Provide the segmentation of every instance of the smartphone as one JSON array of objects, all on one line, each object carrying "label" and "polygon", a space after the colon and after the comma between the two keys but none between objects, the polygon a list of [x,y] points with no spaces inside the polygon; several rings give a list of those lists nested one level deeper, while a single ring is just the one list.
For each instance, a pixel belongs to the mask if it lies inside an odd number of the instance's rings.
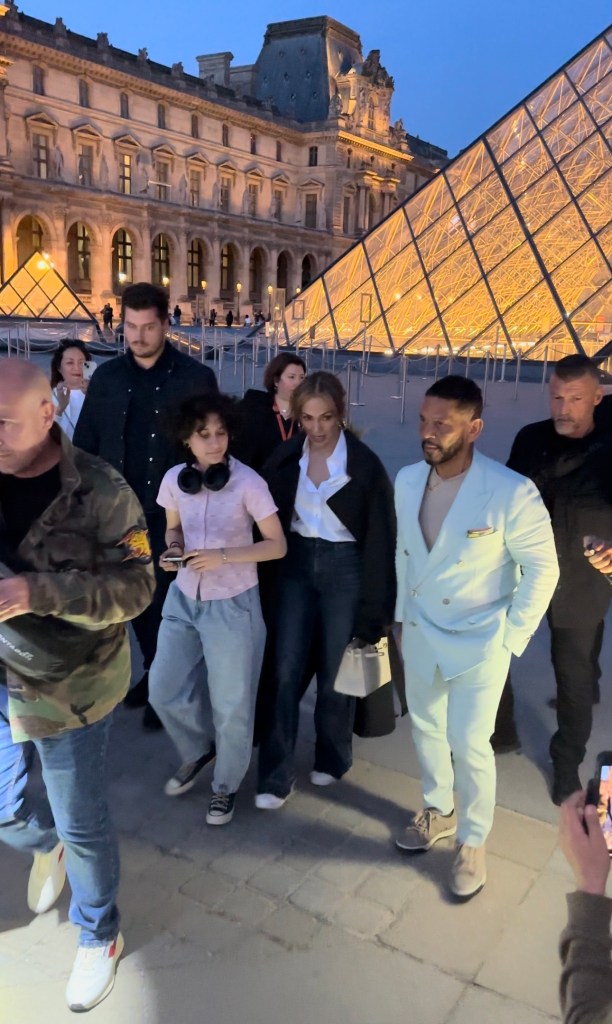
[{"label": "smartphone", "polygon": [[83,380],[90,380],[96,368],[97,364],[92,361],[86,361],[83,366]]},{"label": "smartphone", "polygon": [[161,559],[161,561],[173,564],[177,564],[183,566],[185,562],[184,556],[166,556]]},{"label": "smartphone", "polygon": [[612,858],[612,751],[604,751],[598,755],[595,774],[589,781],[587,788],[586,803],[591,804],[596,807],[600,824],[610,857]]}]

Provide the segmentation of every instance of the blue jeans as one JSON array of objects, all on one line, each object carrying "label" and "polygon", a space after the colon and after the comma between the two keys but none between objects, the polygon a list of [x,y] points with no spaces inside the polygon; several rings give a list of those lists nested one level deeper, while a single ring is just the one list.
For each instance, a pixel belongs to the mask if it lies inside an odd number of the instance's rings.
[{"label": "blue jeans", "polygon": [[272,721],[264,724],[264,734],[260,746],[258,791],[286,797],[295,781],[294,754],[298,731],[300,702],[304,688],[304,670],[314,645],[317,692],[314,718],[316,737],[314,769],[340,778],[352,765],[352,732],[356,700],[334,691],[334,683],[345,648],[352,638],[361,585],[361,559],[355,543],[334,543],[318,539],[306,539],[291,533],[287,555],[283,562],[277,595],[276,644],[276,693]]},{"label": "blue jeans", "polygon": [[[65,863],[72,894],[69,917],[81,929],[80,944],[90,946],[103,945],[115,939],[119,929],[119,915],[116,904],[119,875],[119,861],[117,841],[110,821],[106,795],[106,758],[112,715],[94,724],[23,744],[13,742],[8,719],[6,686],[0,685],[0,840],[15,849],[31,853],[48,852],[61,840],[65,846]],[[38,817],[29,805],[26,787],[35,750],[39,756],[48,799],[50,826],[44,822],[45,813]]]},{"label": "blue jeans", "polygon": [[212,788],[215,793],[233,793],[237,791],[250,763],[256,696],[265,642],[265,631],[257,586],[231,598],[208,601],[190,599],[172,582],[165,602],[155,658],[149,676],[150,701],[175,745],[183,762],[193,762],[206,753],[214,741],[217,751]]}]

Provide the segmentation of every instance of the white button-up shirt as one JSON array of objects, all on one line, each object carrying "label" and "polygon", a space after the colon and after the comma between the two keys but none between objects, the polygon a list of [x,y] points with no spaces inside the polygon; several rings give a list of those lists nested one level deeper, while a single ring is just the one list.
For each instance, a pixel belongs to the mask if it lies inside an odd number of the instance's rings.
[{"label": "white button-up shirt", "polygon": [[336,447],[327,460],[330,477],[317,487],[307,475],[309,459],[309,444],[307,438],[304,443],[303,454],[299,463],[300,471],[291,530],[306,538],[317,538],[332,542],[354,542],[355,538],[341,522],[327,504],[328,499],[349,482],[350,478],[347,473],[347,448],[345,434],[341,432]]}]

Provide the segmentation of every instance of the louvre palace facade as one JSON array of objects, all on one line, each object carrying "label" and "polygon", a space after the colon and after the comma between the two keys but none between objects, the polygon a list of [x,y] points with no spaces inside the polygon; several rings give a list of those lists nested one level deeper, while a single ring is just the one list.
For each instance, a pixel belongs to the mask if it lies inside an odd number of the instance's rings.
[{"label": "louvre palace facade", "polygon": [[197,57],[198,75],[188,73],[180,62],[169,68],[150,60],[145,47],[134,55],[112,45],[105,32],[92,39],[71,32],[58,17],[53,25],[21,13],[14,3],[0,0],[0,123],[7,131],[0,131],[0,281],[5,281],[36,249],[44,252],[81,300],[95,313],[108,300],[118,305],[123,287],[134,280],[150,280],[167,286],[171,300],[202,316],[211,308],[268,313],[273,288],[293,295],[438,172],[446,161],[446,152],[407,133],[401,120],[389,121],[394,82],[375,49],[364,58],[358,34],[326,16],[269,25],[258,57],[253,65],[235,67],[229,51]]}]

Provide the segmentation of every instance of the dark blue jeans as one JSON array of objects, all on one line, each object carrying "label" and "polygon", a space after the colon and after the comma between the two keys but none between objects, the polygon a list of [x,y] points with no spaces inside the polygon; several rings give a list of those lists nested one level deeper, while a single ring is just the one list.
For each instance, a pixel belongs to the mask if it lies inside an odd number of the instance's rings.
[{"label": "dark blue jeans", "polygon": [[271,721],[264,723],[264,734],[260,746],[258,791],[283,797],[289,793],[295,779],[294,756],[299,720],[299,706],[304,687],[304,672],[314,644],[317,691],[314,720],[316,740],[314,769],[340,778],[352,765],[352,731],[355,708],[355,699],[334,692],[334,683],[345,648],[352,638],[361,582],[361,559],[355,543],[333,543],[317,539],[306,539],[291,533],[287,555],[283,562],[277,595],[276,646],[276,692]]}]

